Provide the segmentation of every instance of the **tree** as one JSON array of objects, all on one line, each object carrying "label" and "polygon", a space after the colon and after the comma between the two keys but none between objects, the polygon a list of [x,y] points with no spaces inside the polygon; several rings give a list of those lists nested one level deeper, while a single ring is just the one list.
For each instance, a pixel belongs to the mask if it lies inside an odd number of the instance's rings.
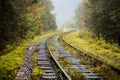
[{"label": "tree", "polygon": [[56,29],[57,27],[55,20],[55,17],[52,13],[51,15],[51,11],[54,9],[54,6],[53,6],[51,1],[50,0],[46,0],[46,3],[45,1],[41,2],[45,7],[45,13],[42,17],[41,19],[43,23],[44,27],[43,30]]},{"label": "tree", "polygon": [[55,17],[51,12],[54,8],[51,1],[49,0],[1,0],[0,3],[0,34],[3,34],[1,35],[0,36],[0,51],[4,49],[7,45],[11,45],[15,44],[16,45],[24,39],[31,38],[33,38],[34,35],[39,35],[41,32],[43,30],[56,29],[57,25],[56,27]]},{"label": "tree", "polygon": [[[84,0],[76,10],[76,16],[79,16],[77,19],[80,23],[81,18],[80,17],[81,14],[83,19],[83,20],[85,24],[84,26],[88,28],[92,31],[98,36],[102,35],[106,40],[107,41],[114,42],[120,44],[120,19],[119,21],[120,17],[119,18],[120,14],[120,1],[118,0],[109,0],[111,1],[107,0]],[[83,12],[83,14],[80,13]]]}]

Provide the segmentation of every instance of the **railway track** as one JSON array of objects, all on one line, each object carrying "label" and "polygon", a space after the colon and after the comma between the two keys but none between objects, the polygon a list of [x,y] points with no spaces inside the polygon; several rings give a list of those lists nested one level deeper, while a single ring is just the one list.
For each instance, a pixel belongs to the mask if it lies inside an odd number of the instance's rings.
[{"label": "railway track", "polygon": [[[105,63],[98,59],[97,59],[86,53],[81,51],[77,48],[70,44],[66,41],[65,41],[63,36],[67,33],[63,33],[61,36],[57,35],[54,35],[48,38],[44,39],[40,46],[38,54],[38,59],[37,64],[45,74],[41,75],[43,76],[39,78],[42,80],[108,80],[108,76],[102,75],[100,75],[94,71],[89,70],[88,67],[93,67],[92,64],[82,64],[80,60],[74,55],[73,55],[65,49],[61,45],[58,39],[62,37],[62,41],[66,44],[65,45],[69,46],[74,49],[81,53],[83,58],[87,56],[92,59],[94,59],[94,61],[100,64],[105,64]],[[37,43],[35,43],[29,47],[26,51],[25,60],[23,64],[20,68],[16,77],[15,80],[31,80],[31,75],[33,67],[33,64],[31,62],[33,54],[34,50],[35,52],[35,47],[39,44]],[[111,66],[106,64],[108,66],[113,69],[118,73],[119,73],[119,69],[118,71],[115,70],[117,69]],[[62,63],[61,65],[60,60],[61,58],[65,58],[64,62],[63,60]],[[66,61],[68,60],[70,61],[70,65],[68,67]],[[69,73],[71,73],[75,76],[70,76],[72,75]],[[75,71],[76,69],[77,67],[77,71]],[[84,62],[86,62],[85,59]],[[64,65],[64,66],[62,65],[63,63]],[[115,79],[118,80],[120,79]],[[58,56],[55,56],[56,55]]]},{"label": "railway track", "polygon": [[[86,52],[85,52],[77,48],[78,48],[67,42],[64,38],[64,37],[66,34],[69,34],[70,32],[67,32],[67,33],[63,34],[59,38],[61,38],[62,42],[64,42],[66,46],[69,46],[69,48],[76,50],[76,51],[82,55],[82,57],[86,57],[92,59],[93,62],[95,63],[95,66],[98,65],[101,67],[103,65],[107,66],[109,68],[108,70],[111,70],[106,73],[103,73],[106,74],[107,76],[106,76],[106,80],[111,79],[111,80],[120,80],[120,76],[119,75],[120,75],[120,69],[112,65],[107,63],[107,62],[105,62],[102,60]],[[116,78],[113,78],[113,77],[116,77]],[[111,79],[111,78],[113,78],[113,79]],[[110,74],[108,75],[108,74]],[[113,74],[115,74],[113,75]],[[112,77],[110,78],[110,77]],[[107,79],[107,78],[109,78]],[[79,55],[80,56],[80,55]],[[110,72],[110,73],[109,72]]]},{"label": "railway track", "polygon": [[15,78],[15,80],[31,80],[31,76],[33,67],[32,59],[34,51],[35,51],[36,47],[38,44],[39,43],[34,43],[32,44],[26,49],[25,58],[23,63],[19,68],[18,72]]},{"label": "railway track", "polygon": [[47,55],[45,45],[46,47],[46,40],[48,39],[45,39],[40,45],[40,49],[38,53],[38,64],[39,66],[45,74],[42,76],[42,80],[53,79],[53,80],[57,80],[58,78],[56,75],[56,74],[52,66],[52,64],[51,64]]},{"label": "railway track", "polygon": [[[104,61],[97,58],[98,57],[93,56],[88,53],[81,50],[69,43],[64,39],[65,33],[63,36],[62,34],[62,39],[66,44],[67,45],[71,47],[85,55],[89,57],[93,58],[97,61],[102,64],[105,64],[112,68],[113,70],[119,74],[120,74],[120,69],[112,65],[107,63],[108,62],[104,62]],[[70,33],[69,31],[67,34]]]},{"label": "railway track", "polygon": [[52,54],[49,48],[50,44],[49,46],[47,41],[50,39],[48,38],[49,39],[45,39],[40,45],[40,49],[38,53],[38,64],[42,70],[45,74],[43,75],[41,79],[44,80],[71,80],[71,79],[62,68]]},{"label": "railway track", "polygon": [[[54,57],[52,54],[52,53],[49,47],[50,45],[49,46],[48,42],[51,37],[44,39],[42,43],[41,42],[38,54],[38,57],[37,64],[45,74],[42,75],[42,77],[40,77],[40,80],[71,80],[71,79],[66,73],[63,68],[62,68],[58,62]],[[39,43],[33,43],[33,44],[29,46],[26,50],[25,58],[23,64],[21,65],[15,78],[15,80],[32,80],[32,71],[34,67],[34,63],[33,65],[32,60],[33,54],[38,44]]]},{"label": "railway track", "polygon": [[[82,73],[85,77],[86,78],[90,80],[102,80],[100,79],[105,80],[106,79],[105,76],[102,76],[98,75],[93,71],[88,70],[88,69],[85,67],[90,65],[84,65],[79,62],[79,60],[76,60],[78,59],[74,56],[70,54],[72,53],[67,52],[60,44],[58,41],[58,37],[59,37],[58,35],[54,41],[55,45],[58,49],[61,54],[67,59],[71,61],[72,65],[68,67],[68,71],[69,69],[72,73],[72,71],[74,68],[78,68],[78,71]],[[74,74],[78,74],[80,73],[76,73]],[[71,79],[74,80],[74,79],[75,78]],[[80,77],[79,79],[81,79]]]}]

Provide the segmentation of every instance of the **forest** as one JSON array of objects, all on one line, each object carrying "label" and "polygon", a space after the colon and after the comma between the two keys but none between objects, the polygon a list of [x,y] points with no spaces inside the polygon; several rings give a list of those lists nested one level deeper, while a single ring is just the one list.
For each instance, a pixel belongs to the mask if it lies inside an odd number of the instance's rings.
[{"label": "forest", "polygon": [[79,26],[81,28],[85,27],[86,28],[87,28],[94,33],[94,35],[98,36],[98,40],[101,36],[102,37],[107,41],[105,42],[116,43],[119,45],[120,45],[120,4],[119,6],[120,2],[119,0],[83,0],[82,3],[79,4],[75,11],[76,15],[76,22],[77,26]]},{"label": "forest", "polygon": [[[49,0],[0,0],[0,35],[0,51],[4,49],[9,45],[15,46],[20,44],[21,41],[25,39],[30,39],[34,38],[34,35],[40,35],[41,32],[44,31],[52,29],[56,29],[57,28],[55,20],[55,17],[51,12],[54,8],[51,1]],[[0,53],[1,56],[3,54],[1,53]]]},{"label": "forest", "polygon": [[[52,29],[56,29],[57,27],[55,20],[55,16],[51,12],[54,8],[53,4],[52,6],[52,1],[48,0],[0,0],[0,80],[14,80],[16,74],[19,67],[22,63],[24,59],[24,52],[28,45],[30,44],[37,39],[35,36],[44,35],[42,34],[48,34],[46,35],[52,34],[48,32],[46,33],[42,33],[44,32]],[[45,36],[41,36],[43,37]]]},{"label": "forest", "polygon": [[[48,78],[54,77],[52,78],[58,78],[55,80],[89,80],[89,78],[96,77],[100,80],[119,80],[120,76],[119,77],[120,71],[120,0],[79,0],[80,1],[74,10],[74,16],[69,20],[64,21],[65,14],[63,17],[59,15],[64,23],[59,26],[57,20],[57,14],[53,12],[56,7],[54,3],[55,0],[0,0],[0,80],[24,80],[25,76],[20,76],[24,73],[27,75],[27,80],[44,80],[44,78],[47,74]],[[63,10],[62,6],[68,7],[66,6],[71,3],[69,3],[64,0],[63,3],[67,3],[69,4],[63,5],[58,6]],[[48,69],[52,73],[47,73],[44,69]],[[69,7],[64,11],[69,12]],[[22,72],[21,68],[25,68],[22,74]],[[66,79],[66,74],[70,79]],[[35,47],[31,45],[36,43]],[[33,52],[30,51],[34,48]],[[88,73],[87,75],[86,70]],[[72,0],[71,1],[72,4]],[[28,77],[28,75],[30,79]]]}]

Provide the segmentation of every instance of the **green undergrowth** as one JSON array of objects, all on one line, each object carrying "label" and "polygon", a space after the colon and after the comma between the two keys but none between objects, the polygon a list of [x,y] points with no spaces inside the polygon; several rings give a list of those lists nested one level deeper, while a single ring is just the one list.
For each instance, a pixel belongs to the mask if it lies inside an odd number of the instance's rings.
[{"label": "green undergrowth", "polygon": [[[49,44],[50,46],[49,47],[52,52],[53,56],[56,57],[58,62],[65,71],[70,77],[72,80],[80,80],[78,79],[83,80],[87,80],[85,76],[80,72],[79,72],[77,67],[73,66],[71,60],[68,59],[62,54],[61,53],[55,45],[55,42],[53,42],[56,37],[55,35],[53,38],[49,40]],[[72,69],[69,68],[71,67]],[[56,51],[57,50],[59,51]],[[72,68],[72,67],[73,67],[74,68]]]},{"label": "green undergrowth", "polygon": [[[39,45],[40,44],[38,44],[35,51],[34,52],[32,59],[33,64],[36,65],[37,65],[38,56],[39,48],[40,48]],[[41,43],[41,39],[40,42],[38,43]]]},{"label": "green undergrowth", "polygon": [[40,80],[40,78],[43,77],[41,76],[45,74],[41,69],[39,66],[35,66],[33,69],[32,74],[32,80]]},{"label": "green undergrowth", "polygon": [[[44,32],[43,31],[42,36],[35,36],[34,39],[29,39],[24,41],[21,45],[17,46],[16,47],[13,51],[9,52],[6,53],[6,55],[0,56],[0,80],[14,80],[15,77],[18,69],[19,67],[22,63],[24,59],[25,51],[28,46],[29,45],[34,42],[41,40],[44,38],[45,38],[51,35],[56,33],[56,31],[46,31],[48,32]],[[36,60],[36,56],[35,59],[33,60]]]},{"label": "green undergrowth", "polygon": [[91,33],[91,32],[86,29],[81,29],[81,30],[74,32],[73,32],[69,34],[68,34],[64,37],[66,41],[70,43],[74,46],[85,52],[87,52],[92,55],[95,56],[95,57],[100,59],[118,68],[120,68],[120,47],[116,44],[112,43],[114,44],[108,43],[101,37],[98,39],[98,37],[97,37],[92,34]]},{"label": "green undergrowth", "polygon": [[[78,62],[79,60],[80,64],[87,65],[89,66],[85,66],[86,68],[87,69],[91,71],[96,72],[96,75],[101,76],[105,75],[103,76],[107,78],[107,80],[119,80],[119,78],[120,78],[118,74],[116,74],[116,72],[111,69],[111,68],[104,64],[100,64],[99,62],[94,59],[82,54],[81,53],[81,52],[77,50],[66,44],[67,43],[63,41],[62,36],[59,38],[59,42],[60,42],[62,47],[67,51],[71,53],[77,60]],[[82,76],[78,78],[84,80],[87,80],[82,78],[85,78],[81,75],[83,74],[82,73],[78,73],[76,74],[82,74],[80,75],[78,76]],[[68,71],[67,71],[68,73],[70,72]],[[71,76],[71,71],[70,74]]]}]

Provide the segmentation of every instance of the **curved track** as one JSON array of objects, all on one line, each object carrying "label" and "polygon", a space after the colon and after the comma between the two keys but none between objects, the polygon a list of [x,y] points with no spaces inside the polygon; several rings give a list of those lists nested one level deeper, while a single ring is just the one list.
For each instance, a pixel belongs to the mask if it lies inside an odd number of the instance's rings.
[{"label": "curved track", "polygon": [[68,52],[59,44],[58,39],[59,36],[58,35],[54,41],[55,44],[58,49],[63,56],[67,58],[66,59],[70,60],[72,63],[72,66],[69,67],[68,66],[69,70],[71,69],[72,71],[73,67],[71,67],[73,66],[77,67],[79,69],[79,73],[80,72],[88,79],[92,80],[96,80],[105,79],[105,77],[104,76],[100,76],[98,75],[94,72],[87,69],[86,68],[85,66],[90,66],[88,65],[83,65],[77,60],[75,56],[71,55],[72,54]]},{"label": "curved track", "polygon": [[67,32],[67,33],[62,35],[62,39],[66,44],[67,45],[78,51],[84,55],[94,59],[99,63],[101,64],[105,64],[115,71],[117,74],[120,74],[120,69],[110,64],[107,64],[109,63],[102,61],[104,60],[99,59],[96,57],[92,55],[91,55],[88,53],[81,50],[69,43],[64,39],[64,36],[69,33],[71,32]]},{"label": "curved track", "polygon": [[[52,53],[49,47],[50,45],[49,46],[48,42],[51,37],[44,39],[42,43],[41,42],[38,54],[38,59],[37,64],[45,74],[40,77],[40,80],[71,80],[71,79],[66,73],[63,68],[62,68],[58,62],[54,57],[52,54]],[[33,80],[31,79],[32,75],[31,76],[32,72],[32,71],[34,64],[33,66],[32,60],[33,54],[35,50],[37,45],[39,44],[37,43],[35,43],[33,44],[27,48],[25,58],[23,65],[21,65],[19,70],[15,78],[15,80]]]},{"label": "curved track", "polygon": [[48,39],[50,38],[46,39],[41,43],[40,48],[38,55],[39,56],[38,60],[38,64],[43,71],[44,72],[46,73],[42,76],[42,80],[72,80],[70,78],[62,68],[52,54],[49,48],[50,45],[49,45],[47,41],[50,40]]},{"label": "curved track", "polygon": [[[64,67],[66,67],[68,71],[75,73],[73,72],[74,68],[77,68],[78,72],[74,74],[79,74],[79,72],[83,74],[88,80],[107,80],[107,77],[99,75],[97,74],[100,74],[93,71],[91,71],[85,66],[90,66],[90,64],[87,64],[85,65],[81,63],[80,62],[77,58],[77,57],[73,55],[69,52],[67,51],[63,48],[58,40],[58,38],[61,38],[61,36],[59,35],[54,35],[48,38],[44,39],[40,45],[40,46],[38,54],[38,59],[37,64],[45,74],[40,77],[41,80],[77,80],[73,78],[68,75],[63,68]],[[31,80],[31,75],[33,67],[32,59],[33,55],[34,52],[36,47],[38,44],[39,43],[35,43],[32,45],[28,48],[27,48],[24,62],[22,66],[21,66],[15,79],[16,80]],[[103,62],[103,61],[96,58],[91,55],[88,54],[82,51],[70,44],[66,41],[65,42],[64,35],[67,33],[63,33],[62,35],[62,41],[66,43],[67,46],[69,46],[78,51],[84,55],[90,57],[88,58],[92,58],[96,61],[101,64],[103,63],[109,66],[118,73],[120,72],[120,70],[114,67]],[[65,65],[63,66],[59,64],[59,60],[61,57],[61,55],[65,57],[67,60],[71,61],[71,65],[69,67]],[[55,49],[51,49],[51,46],[55,46],[53,48]],[[55,56],[54,54],[59,54],[59,56]],[[50,44],[51,42],[52,44],[52,45]],[[80,77],[79,79],[81,79]]]}]

